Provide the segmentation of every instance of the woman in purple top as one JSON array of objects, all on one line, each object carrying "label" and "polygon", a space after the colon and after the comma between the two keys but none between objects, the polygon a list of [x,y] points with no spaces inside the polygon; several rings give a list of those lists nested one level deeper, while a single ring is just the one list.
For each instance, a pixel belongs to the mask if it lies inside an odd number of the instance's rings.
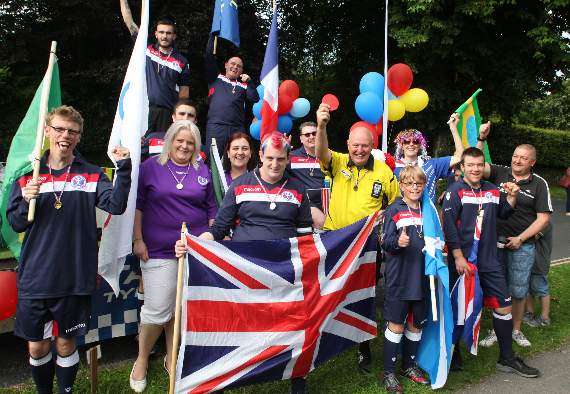
[{"label": "woman in purple top", "polygon": [[256,167],[256,161],[252,154],[253,150],[252,140],[249,136],[243,132],[236,132],[231,135],[225,147],[224,155],[222,159],[222,164],[228,186],[238,177],[252,170]]},{"label": "woman in purple top", "polygon": [[190,234],[199,235],[208,230],[214,219],[217,212],[210,171],[203,161],[198,160],[201,140],[199,129],[192,121],[182,120],[172,124],[166,133],[162,153],[155,158],[150,158],[141,165],[139,175],[135,220],[133,233],[134,252],[141,260],[141,269],[145,287],[145,297],[141,312],[141,327],[139,335],[139,353],[130,376],[131,387],[137,392],[146,386],[146,375],[149,353],[163,330],[165,330],[167,354],[164,365],[167,371],[171,370],[167,364],[170,359],[173,330],[173,313],[175,305],[177,266],[173,246],[180,235],[181,222],[187,222]]}]

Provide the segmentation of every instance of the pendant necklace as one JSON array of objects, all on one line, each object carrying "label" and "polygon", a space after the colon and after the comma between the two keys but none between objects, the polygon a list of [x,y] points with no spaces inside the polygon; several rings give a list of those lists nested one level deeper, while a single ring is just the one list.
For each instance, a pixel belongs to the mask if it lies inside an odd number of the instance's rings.
[{"label": "pendant necklace", "polygon": [[[363,174],[361,178],[360,175],[359,177],[360,171],[359,169],[358,172],[357,176],[355,180],[355,185],[354,183],[353,189],[354,191],[358,191],[360,181],[364,178],[368,171],[368,169],[365,169]],[[352,167],[350,171],[351,173],[352,178],[353,176]]]},{"label": "pendant necklace", "polygon": [[176,182],[176,187],[178,190],[182,190],[184,186],[183,183],[182,183],[186,176],[188,175],[191,163],[190,161],[188,165],[188,166],[181,179],[178,179],[177,177],[172,170],[167,161],[166,166],[175,180]]},{"label": "pendant necklace", "polygon": [[269,205],[269,209],[271,210],[275,210],[277,205],[276,204],[276,200],[285,186],[289,180],[285,180],[285,181],[276,194],[272,200],[270,196],[270,195],[267,191],[267,190],[258,177],[255,171],[253,171],[253,173],[257,181],[262,188],[266,196],[270,203]]},{"label": "pendant necklace", "polygon": [[[405,200],[403,200],[406,205],[412,219],[412,222],[417,233],[419,237],[419,238],[423,238],[423,216],[420,220],[421,222],[419,226],[417,225],[416,225],[412,210]],[[420,216],[421,214],[421,203],[418,202],[419,206]]]},{"label": "pendant necklace", "polygon": [[48,168],[51,179],[52,187],[52,193],[54,194],[55,200],[54,205],[53,203],[54,208],[58,210],[62,208],[63,203],[62,205],[61,198],[63,193],[70,173],[71,165],[71,163],[67,168],[66,175],[64,181],[61,191],[59,191],[59,196],[56,191],[54,179],[51,167],[49,163],[47,163]]},{"label": "pendant necklace", "polygon": [[[310,153],[306,152],[307,158],[308,163],[314,165],[310,167],[309,172],[309,176],[312,177],[314,176],[314,171],[315,169],[314,164],[317,162],[308,154]],[[314,161],[311,161],[312,160]]]},{"label": "pendant necklace", "polygon": [[482,208],[482,190],[480,190],[479,195],[476,194],[472,186],[470,185],[469,185],[473,194],[475,197],[478,205],[477,216],[483,216],[484,211]]},{"label": "pendant necklace", "polygon": [[[157,63],[157,74],[160,74],[160,71],[164,66],[159,63]],[[165,62],[169,62],[168,61],[173,51],[173,47],[169,52],[165,60]],[[159,48],[159,55],[160,55],[164,54],[162,53]]]}]

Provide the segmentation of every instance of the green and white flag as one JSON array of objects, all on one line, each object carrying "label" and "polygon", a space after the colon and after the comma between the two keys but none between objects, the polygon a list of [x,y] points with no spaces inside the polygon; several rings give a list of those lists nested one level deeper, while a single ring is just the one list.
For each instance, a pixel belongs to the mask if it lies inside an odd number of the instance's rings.
[{"label": "green and white flag", "polygon": [[40,105],[43,87],[45,80],[51,80],[51,85],[47,109],[48,113],[52,109],[61,105],[61,91],[58,64],[56,59],[52,69],[52,75],[46,75],[36,91],[35,95],[29,108],[17,131],[12,140],[6,164],[0,197],[0,212],[2,221],[1,234],[5,242],[16,258],[19,258],[21,245],[21,240],[18,235],[13,231],[8,222],[6,216],[6,211],[9,197],[13,183],[17,181],[20,177],[32,170],[32,165],[33,153],[40,114]]}]

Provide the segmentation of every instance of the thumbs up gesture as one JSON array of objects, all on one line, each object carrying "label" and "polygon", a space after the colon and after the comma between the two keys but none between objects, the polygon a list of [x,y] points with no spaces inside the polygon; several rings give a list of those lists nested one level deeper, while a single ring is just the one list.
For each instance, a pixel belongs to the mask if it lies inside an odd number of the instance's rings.
[{"label": "thumbs up gesture", "polygon": [[399,237],[398,240],[398,246],[402,248],[404,248],[408,246],[410,242],[409,236],[407,234],[407,228],[405,227],[403,227]]}]

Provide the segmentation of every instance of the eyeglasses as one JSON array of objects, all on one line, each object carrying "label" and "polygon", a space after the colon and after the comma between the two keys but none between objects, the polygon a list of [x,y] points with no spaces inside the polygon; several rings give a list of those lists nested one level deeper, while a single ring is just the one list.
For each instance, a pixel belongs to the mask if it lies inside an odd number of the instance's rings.
[{"label": "eyeglasses", "polygon": [[403,145],[410,144],[419,145],[420,143],[421,142],[417,139],[402,139],[402,143]]},{"label": "eyeglasses", "polygon": [[421,187],[422,187],[426,184],[423,182],[402,182],[402,184],[409,188],[416,187],[420,188]]},{"label": "eyeglasses", "polygon": [[66,130],[70,135],[76,136],[80,135],[82,131],[69,128],[59,127],[55,127],[51,125],[47,125],[50,127],[54,130],[59,134],[63,134]]},{"label": "eyeglasses", "polygon": [[308,138],[309,137],[314,137],[318,134],[317,133],[315,130],[314,132],[310,132],[302,134],[301,135]]}]

